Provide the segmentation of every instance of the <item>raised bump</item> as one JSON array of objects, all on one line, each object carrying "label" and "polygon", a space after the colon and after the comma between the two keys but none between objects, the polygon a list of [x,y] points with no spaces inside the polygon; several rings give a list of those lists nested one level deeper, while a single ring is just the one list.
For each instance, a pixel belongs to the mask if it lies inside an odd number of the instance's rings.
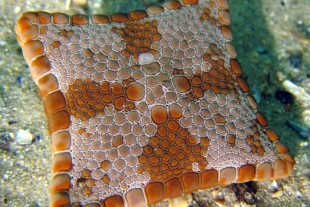
[{"label": "raised bump", "polygon": [[185,4],[189,4],[189,5],[193,4],[197,4],[198,2],[198,0],[183,0],[184,5]]},{"label": "raised bump", "polygon": [[70,135],[68,131],[65,131],[61,132],[55,133],[52,135],[51,144],[51,150],[52,154],[53,154],[58,151],[67,150],[70,148],[71,143],[71,139]]},{"label": "raised bump", "polygon": [[173,83],[177,91],[183,93],[189,91],[191,87],[190,83],[186,77],[181,76],[177,76],[173,78]]},{"label": "raised bump", "polygon": [[251,94],[247,94],[247,97],[246,95],[249,105],[250,105],[252,109],[257,110],[258,109],[258,105],[255,99]]},{"label": "raised bump", "polygon": [[267,180],[272,180],[273,178],[273,171],[272,164],[268,162],[266,163],[264,163],[258,166],[257,171],[256,180],[260,181]]},{"label": "raised bump", "polygon": [[286,154],[283,154],[283,159],[288,162],[292,164],[296,163],[295,162],[294,158],[292,157],[293,156],[288,153],[284,153]]},{"label": "raised bump", "polygon": [[157,105],[151,108],[151,116],[153,121],[157,124],[162,124],[166,122],[168,117],[167,110],[164,106],[158,105]]},{"label": "raised bump", "polygon": [[236,173],[236,169],[233,167],[229,167],[222,169],[220,172],[220,176],[218,184],[221,186],[229,185],[229,184],[233,183],[236,179],[237,174]]},{"label": "raised bump", "polygon": [[226,139],[228,143],[233,145],[234,143],[235,145],[236,137],[234,135],[230,134],[228,134],[227,136],[226,134]]},{"label": "raised bump", "polygon": [[233,39],[232,32],[230,28],[231,27],[229,27],[225,25],[224,24],[221,28],[222,35],[228,40],[232,41]]},{"label": "raised bump", "polygon": [[218,14],[219,16],[219,20],[224,24],[229,25],[231,22],[230,17],[230,13],[228,11],[220,10]]},{"label": "raised bump", "polygon": [[53,13],[52,16],[53,22],[56,24],[68,24],[69,22],[69,16],[65,14],[61,13]]},{"label": "raised bump", "polygon": [[22,17],[17,20],[15,27],[15,31],[19,37],[21,35],[21,31],[30,26],[33,24],[30,20],[23,15]]},{"label": "raised bump", "polygon": [[36,57],[42,54],[43,54],[43,47],[42,43],[38,40],[32,40],[25,43],[24,42],[23,48],[23,52],[26,62],[30,65],[32,60]]},{"label": "raised bump", "polygon": [[71,181],[70,176],[67,174],[56,174],[52,179],[50,187],[50,193],[55,193],[57,191],[68,191],[70,187],[71,183],[70,183]]},{"label": "raised bump", "polygon": [[105,24],[109,22],[109,18],[105,15],[93,15],[91,18],[92,23],[97,24]]},{"label": "raised bump", "polygon": [[168,9],[175,10],[181,8],[182,6],[180,2],[175,0],[170,0],[172,1],[165,2],[163,5]]},{"label": "raised bump", "polygon": [[117,22],[121,23],[119,22],[124,22],[128,20],[128,16],[126,14],[122,13],[116,13],[112,15],[110,16],[112,17],[110,17],[112,21]]},{"label": "raised bump", "polygon": [[135,101],[139,101],[140,100],[144,97],[145,93],[145,89],[143,85],[139,83],[134,83],[127,87],[126,91],[126,95],[128,99]]},{"label": "raised bump", "polygon": [[84,25],[89,23],[88,16],[79,14],[76,14],[72,16],[71,19],[72,24],[79,25]]},{"label": "raised bump", "polygon": [[173,198],[182,194],[183,194],[183,190],[180,180],[178,178],[174,178],[169,180],[166,182],[166,197],[169,198]]},{"label": "raised bump", "polygon": [[129,12],[129,17],[134,20],[139,20],[144,18],[148,16],[148,15],[145,11],[141,10],[134,10],[136,11]]},{"label": "raised bump", "polygon": [[125,195],[128,206],[133,207],[138,207],[145,206],[146,204],[145,196],[144,195],[142,189],[138,188],[134,189],[133,189],[127,192],[126,195]]},{"label": "raised bump", "polygon": [[50,207],[56,207],[65,206],[69,206],[70,202],[70,198],[68,193],[66,192],[58,192],[53,194],[52,194],[50,198]]},{"label": "raised bump", "polygon": [[50,115],[48,124],[49,128],[49,130],[51,134],[59,130],[67,129],[69,127],[70,123],[70,117],[67,111],[63,110],[61,111],[60,111]]},{"label": "raised bump", "polygon": [[274,168],[273,175],[275,180],[284,178],[288,176],[289,176],[290,171],[289,170],[286,162],[281,159],[279,159],[274,162],[274,165],[273,170]]},{"label": "raised bump", "polygon": [[63,92],[57,91],[54,92],[47,95],[44,101],[44,108],[46,112],[47,117],[52,113],[58,110],[65,108],[66,104],[65,98],[62,93]]},{"label": "raised bump", "polygon": [[70,154],[66,152],[61,152],[63,153],[54,154],[52,161],[52,173],[60,172],[65,171],[69,171],[72,167],[72,159]]},{"label": "raised bump", "polygon": [[228,0],[216,0],[216,2],[219,7],[219,8],[227,10],[229,9],[229,5]]},{"label": "raised bump", "polygon": [[25,28],[24,29],[20,31],[20,35],[19,35],[21,42],[27,42],[31,40],[36,38],[38,36],[39,30],[37,26],[38,25],[30,25],[29,27]]},{"label": "raised bump", "polygon": [[43,98],[44,98],[51,92],[59,88],[59,86],[58,82],[56,78],[53,74],[48,74],[38,79],[38,86],[40,90],[40,92]]},{"label": "raised bump", "polygon": [[217,170],[211,169],[212,170],[207,170],[203,172],[202,171],[201,178],[201,182],[199,188],[199,189],[203,189],[210,188],[214,186],[216,186],[216,185],[218,181],[218,174]]},{"label": "raised bump", "polygon": [[124,202],[121,196],[112,196],[108,198],[104,201],[105,207],[124,207]]},{"label": "raised bump", "polygon": [[246,81],[241,77],[237,77],[237,79],[236,79],[238,84],[242,91],[246,93],[246,92],[250,92],[248,91],[250,90],[248,85]]},{"label": "raised bump", "polygon": [[240,76],[242,75],[242,69],[240,63],[239,64],[238,60],[234,59],[230,59],[230,66],[233,71],[235,75]]},{"label": "raised bump", "polygon": [[237,57],[237,53],[234,47],[231,43],[227,42],[225,45],[226,49],[228,53],[231,57],[232,58],[236,58]]},{"label": "raised bump", "polygon": [[43,75],[49,71],[50,71],[51,67],[50,62],[46,56],[42,56],[38,58],[37,58],[31,62],[30,67],[31,67],[30,69],[31,75],[34,81],[36,82],[39,77]]},{"label": "raised bump", "polygon": [[39,13],[38,11],[38,14],[39,22],[43,24],[47,24],[51,23],[51,21],[52,15],[49,13],[40,11]]},{"label": "raised bump", "polygon": [[281,154],[285,153],[289,151],[288,147],[284,145],[284,144],[279,141],[275,144],[276,150],[277,152]]},{"label": "raised bump", "polygon": [[181,177],[184,188],[184,193],[187,193],[192,192],[198,190],[199,184],[199,177],[197,173],[193,172],[188,172],[190,173],[186,173]]},{"label": "raised bump", "polygon": [[244,165],[240,167],[238,173],[238,177],[237,182],[245,182],[250,181],[254,179],[256,175],[255,167],[252,165]]},{"label": "raised bump", "polygon": [[33,22],[38,22],[39,21],[38,14],[37,12],[26,12],[22,14],[24,15],[23,16],[32,21]]},{"label": "raised bump", "polygon": [[268,128],[266,130],[267,137],[268,135],[269,140],[273,142],[279,140],[280,138],[274,131]]},{"label": "raised bump", "polygon": [[164,8],[163,7],[158,5],[156,5],[148,7],[146,11],[150,14],[153,15],[155,15],[163,12],[164,10]]},{"label": "raised bump", "polygon": [[287,166],[287,172],[286,177],[290,176],[292,173],[294,169],[294,163],[288,162],[286,162]]},{"label": "raised bump", "polygon": [[257,120],[260,125],[264,127],[266,127],[268,124],[267,119],[265,117],[261,112],[257,112],[256,115]]},{"label": "raised bump", "polygon": [[152,205],[157,203],[164,199],[165,197],[165,191],[163,183],[159,182],[152,182],[154,183],[150,183],[145,187],[145,191],[148,202],[148,205]]}]

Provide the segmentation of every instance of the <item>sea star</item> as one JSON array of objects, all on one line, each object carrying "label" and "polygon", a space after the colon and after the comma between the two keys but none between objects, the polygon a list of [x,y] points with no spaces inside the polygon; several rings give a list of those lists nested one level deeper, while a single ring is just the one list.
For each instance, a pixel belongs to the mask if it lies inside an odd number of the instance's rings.
[{"label": "sea star", "polygon": [[257,103],[249,92],[249,88],[242,76],[242,69],[236,58],[236,53],[230,42],[232,38],[227,0],[185,0],[167,2],[160,6],[153,6],[144,11],[134,11],[127,14],[116,13],[109,18],[103,15],[96,15],[89,17],[82,15],[74,15],[70,17],[62,13],[30,12],[24,13],[16,25],[16,32],[26,61],[30,66],[31,75],[37,85],[49,123],[49,130],[52,136],[51,146],[53,156],[50,206],[80,205],[85,206],[123,206],[136,207],[155,204],[166,198],[171,198],[198,190],[252,180],[262,180],[279,179],[289,176],[293,169],[294,161],[287,147],[280,142],[277,134],[267,127],[267,121],[257,109]]}]

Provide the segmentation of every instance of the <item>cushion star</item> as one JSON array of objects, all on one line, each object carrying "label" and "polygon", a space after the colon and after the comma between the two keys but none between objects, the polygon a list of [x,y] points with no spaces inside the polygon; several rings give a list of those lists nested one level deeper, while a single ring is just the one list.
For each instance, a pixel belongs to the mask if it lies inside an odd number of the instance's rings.
[{"label": "cushion star", "polygon": [[293,169],[294,161],[287,147],[279,141],[279,136],[267,126],[267,120],[257,109],[257,103],[249,92],[249,88],[242,76],[242,69],[236,58],[237,54],[230,42],[232,38],[227,0],[183,0],[166,2],[161,6],[153,6],[144,11],[134,11],[127,14],[118,13],[111,16],[97,15],[89,17],[82,15],[74,15],[70,17],[62,13],[30,12],[24,13],[16,23],[16,32],[26,61],[30,66],[31,75],[37,86],[43,102],[52,138],[51,147],[53,156],[50,206],[80,205],[85,206],[121,206],[136,207],[155,204],[167,198],[172,198],[201,189],[254,180],[267,180],[284,178],[290,175]]}]

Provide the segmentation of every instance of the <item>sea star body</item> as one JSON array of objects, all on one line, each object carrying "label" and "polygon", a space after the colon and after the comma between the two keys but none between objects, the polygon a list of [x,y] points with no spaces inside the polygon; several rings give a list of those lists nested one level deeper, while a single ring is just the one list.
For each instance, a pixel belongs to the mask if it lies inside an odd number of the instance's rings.
[{"label": "sea star body", "polygon": [[91,17],[80,15],[69,16],[60,13],[32,12],[25,13],[17,22],[16,31],[26,62],[30,65],[32,78],[36,82],[49,123],[49,130],[52,136],[51,146],[53,156],[50,206],[74,205],[111,207],[116,206],[136,207],[155,204],[166,198],[171,198],[200,189],[227,185],[234,182],[245,182],[251,180],[267,180],[287,177],[293,170],[294,160],[290,154],[288,148],[281,143],[277,134],[267,127],[267,122],[263,115],[257,111],[257,103],[249,93],[249,88],[242,76],[242,69],[236,58],[236,52],[230,43],[232,36],[229,26],[230,20],[227,0],[185,0],[165,2],[163,6],[153,6],[144,11],[134,11],[127,14],[114,14],[109,18],[103,15],[95,15]]}]

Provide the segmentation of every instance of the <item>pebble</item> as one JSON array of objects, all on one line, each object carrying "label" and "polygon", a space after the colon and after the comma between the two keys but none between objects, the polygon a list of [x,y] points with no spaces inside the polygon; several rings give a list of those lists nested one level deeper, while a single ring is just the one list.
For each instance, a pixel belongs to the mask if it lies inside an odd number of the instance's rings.
[{"label": "pebble", "polygon": [[301,147],[308,147],[309,146],[309,142],[300,142],[299,145]]},{"label": "pebble", "polygon": [[249,205],[243,201],[239,202],[241,203],[236,203],[235,202],[234,207],[249,207]]},{"label": "pebble", "polygon": [[261,99],[261,92],[259,88],[255,85],[254,85],[251,90],[252,94],[254,97],[257,103],[260,103]]},{"label": "pebble", "polygon": [[278,191],[274,193],[271,195],[273,199],[274,198],[281,197],[283,195],[283,191],[282,190],[278,190]]},{"label": "pebble", "polygon": [[215,198],[215,203],[220,207],[224,207],[225,205],[225,200],[223,199],[217,198],[216,200]]},{"label": "pebble", "polygon": [[245,192],[244,194],[244,198],[247,200],[251,200],[252,199],[252,195],[248,192]]},{"label": "pebble", "polygon": [[308,139],[310,136],[310,129],[309,131],[308,127],[303,126],[289,119],[287,121],[289,125],[290,126],[304,139]]},{"label": "pebble", "polygon": [[181,196],[173,198],[169,198],[168,200],[171,207],[186,206],[187,206],[188,202],[187,203],[187,199],[185,195]]},{"label": "pebble", "polygon": [[269,190],[273,192],[274,192],[278,190],[278,185],[276,181],[274,180],[273,180],[269,187]]},{"label": "pebble", "polygon": [[285,80],[282,84],[286,91],[287,91],[295,96],[297,100],[301,101],[299,102],[309,103],[310,101],[310,96],[305,90],[305,89],[296,85],[290,81],[289,80]]},{"label": "pebble", "polygon": [[20,129],[17,133],[16,136],[16,142],[20,145],[26,145],[31,144],[31,143],[33,139],[33,135],[29,132],[25,130]]}]

